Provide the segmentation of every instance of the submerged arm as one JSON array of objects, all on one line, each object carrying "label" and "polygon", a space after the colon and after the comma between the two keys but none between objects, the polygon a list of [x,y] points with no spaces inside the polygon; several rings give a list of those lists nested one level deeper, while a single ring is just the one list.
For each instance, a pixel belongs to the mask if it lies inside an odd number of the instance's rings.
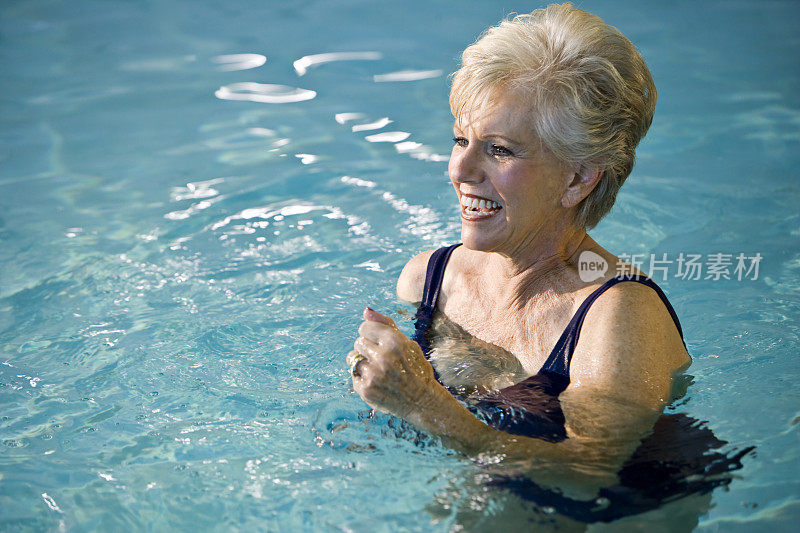
[{"label": "submerged arm", "polygon": [[650,288],[621,283],[599,298],[588,314],[572,361],[570,386],[559,398],[566,422],[569,439],[554,443],[497,430],[480,421],[433,378],[430,366],[418,346],[399,331],[390,320],[372,311],[367,312],[356,349],[370,358],[361,378],[354,380],[356,391],[372,406],[403,418],[421,429],[441,437],[446,445],[471,456],[486,454],[498,455],[507,460],[522,459],[538,470],[548,465],[564,474],[564,467],[570,465],[572,471],[614,472],[631,453],[649,430],[668,399],[672,372],[689,360],[666,310]]}]

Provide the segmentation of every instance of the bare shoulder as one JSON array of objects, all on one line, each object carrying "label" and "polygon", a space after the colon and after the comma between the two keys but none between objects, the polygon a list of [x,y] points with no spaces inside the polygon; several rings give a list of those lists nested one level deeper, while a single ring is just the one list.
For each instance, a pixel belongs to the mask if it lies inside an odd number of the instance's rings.
[{"label": "bare shoulder", "polygon": [[409,260],[403,269],[398,279],[397,286],[397,295],[402,300],[413,303],[417,303],[421,301],[423,292],[428,262],[430,257],[435,250],[429,250],[418,254]]},{"label": "bare shoulder", "polygon": [[579,386],[610,393],[647,406],[659,407],[669,400],[671,381],[674,373],[689,363],[690,359],[686,351],[677,328],[665,304],[653,289],[640,283],[627,282],[616,284],[603,293],[593,304],[586,315],[570,368],[571,379]]}]

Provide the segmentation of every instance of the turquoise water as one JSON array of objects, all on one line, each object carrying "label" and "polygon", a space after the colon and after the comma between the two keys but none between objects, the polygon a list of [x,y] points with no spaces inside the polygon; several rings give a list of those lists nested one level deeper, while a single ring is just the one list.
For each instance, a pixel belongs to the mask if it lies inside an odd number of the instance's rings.
[{"label": "turquoise water", "polygon": [[[351,390],[344,362],[364,304],[391,314],[410,332],[407,310],[394,296],[394,280],[411,254],[458,240],[458,217],[445,169],[451,136],[446,74],[454,69],[459,51],[484,28],[511,11],[526,12],[539,4],[422,2],[212,2],[34,1],[0,3],[0,530],[247,530],[444,531],[561,520],[476,481],[476,465],[368,408]],[[614,211],[591,235],[616,254],[761,254],[757,279],[706,279],[658,278],[680,315],[693,361],[689,394],[671,410],[703,420],[732,449],[756,446],[730,484],[706,497],[690,497],[624,523],[652,530],[787,531],[800,520],[798,362],[800,303],[800,190],[795,173],[800,166],[800,10],[794,2],[623,3],[580,2],[622,30],[641,48],[660,91],[656,119]],[[359,53],[323,63],[301,57],[333,52]]]}]

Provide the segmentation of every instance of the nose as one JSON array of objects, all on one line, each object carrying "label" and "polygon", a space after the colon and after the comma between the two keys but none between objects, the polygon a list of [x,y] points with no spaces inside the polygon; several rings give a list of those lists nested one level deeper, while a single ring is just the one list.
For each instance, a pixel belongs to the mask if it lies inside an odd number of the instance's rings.
[{"label": "nose", "polygon": [[479,152],[475,143],[471,143],[466,147],[454,146],[449,163],[448,171],[451,181],[456,184],[461,183],[479,183],[485,180],[485,172],[482,166]]}]

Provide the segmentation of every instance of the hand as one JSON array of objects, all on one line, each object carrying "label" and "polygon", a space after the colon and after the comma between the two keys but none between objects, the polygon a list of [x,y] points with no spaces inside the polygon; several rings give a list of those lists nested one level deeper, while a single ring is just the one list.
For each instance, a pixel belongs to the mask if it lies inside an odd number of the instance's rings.
[{"label": "hand", "polygon": [[359,328],[359,336],[354,343],[354,350],[347,355],[348,367],[357,353],[367,358],[357,364],[358,376],[353,377],[353,387],[363,400],[373,408],[405,418],[424,407],[427,399],[438,384],[434,378],[433,369],[425,357],[417,343],[410,339],[399,330],[393,320],[367,307],[363,314],[364,321]]}]

